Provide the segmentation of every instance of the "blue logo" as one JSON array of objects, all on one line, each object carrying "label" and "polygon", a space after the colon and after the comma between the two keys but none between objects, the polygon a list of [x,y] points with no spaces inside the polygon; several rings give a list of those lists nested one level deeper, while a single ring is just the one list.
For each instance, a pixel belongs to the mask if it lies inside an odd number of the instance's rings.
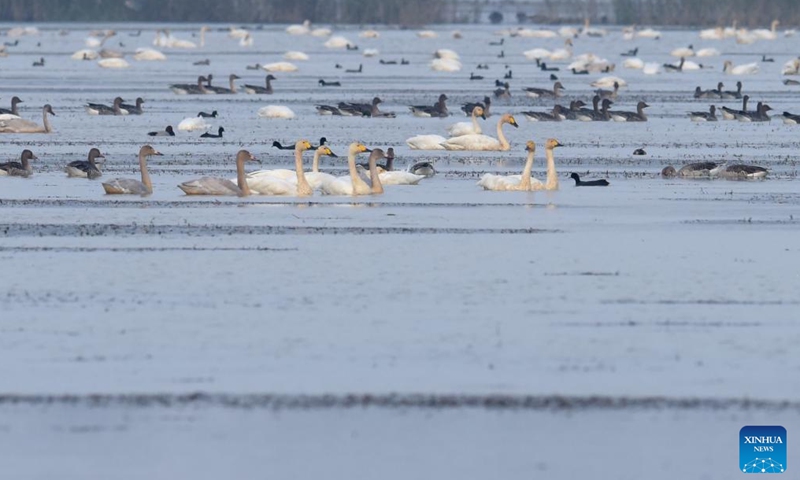
[{"label": "blue logo", "polygon": [[786,445],[787,437],[786,429],[781,426],[745,426],[740,431],[740,454],[739,458],[740,468],[743,473],[785,473],[787,466],[787,449]]}]

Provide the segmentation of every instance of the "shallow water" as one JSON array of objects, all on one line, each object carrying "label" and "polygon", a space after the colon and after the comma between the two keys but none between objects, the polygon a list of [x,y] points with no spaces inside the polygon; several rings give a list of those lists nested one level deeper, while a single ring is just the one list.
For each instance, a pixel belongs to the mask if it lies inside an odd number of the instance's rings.
[{"label": "shallow water", "polygon": [[[498,114],[553,106],[521,95],[520,87],[552,84],[521,52],[537,46],[559,48],[561,40],[506,39],[505,59],[497,59],[492,28],[463,26],[464,40],[453,40],[443,28],[439,40],[419,40],[409,31],[387,31],[377,40],[359,39],[354,28],[342,33],[363,48],[379,48],[379,58],[325,49],[316,37],[289,37],[276,27],[254,32],[255,46],[246,50],[220,32],[211,32],[205,49],[167,52],[167,62],[135,62],[123,72],[69,59],[93,26],[70,25],[70,35],[57,36],[58,25],[48,25],[38,38],[25,37],[0,64],[0,101],[20,95],[24,117],[41,120],[40,105],[49,101],[57,114],[52,135],[3,135],[6,159],[29,147],[39,156],[32,179],[0,178],[0,253],[5,291],[0,297],[0,392],[27,396],[189,392],[314,394],[383,393],[521,394],[626,397],[797,399],[800,331],[796,324],[798,273],[797,125],[732,123],[692,124],[684,114],[709,105],[691,98],[695,85],[711,88],[722,79],[731,89],[737,78],[721,75],[722,59],[755,62],[764,52],[776,59],[757,75],[741,77],[752,101],[765,100],[779,112],[800,110],[800,96],[781,83],[780,66],[797,53],[797,38],[739,46],[731,40],[701,43],[694,32],[666,32],[661,40],[577,39],[575,53],[593,52],[618,62],[617,74],[629,82],[616,107],[630,110],[640,98],[650,103],[648,123],[531,123],[519,116],[520,129],[508,129],[510,152],[426,152],[409,150],[403,140],[418,133],[445,133],[445,126],[465,118],[421,119],[408,115],[406,104],[431,103],[446,91],[451,109],[489,93],[507,63],[514,72],[512,101],[496,103],[484,130],[491,132]],[[116,458],[145,431],[161,445],[192,440],[199,450],[240,452],[244,477],[260,462],[244,443],[218,441],[237,434],[274,447],[274,459],[316,456],[353,430],[373,432],[341,448],[340,458],[368,458],[371,442],[427,460],[415,467],[373,470],[387,479],[422,471],[448,473],[446,461],[413,453],[420,432],[442,432],[426,448],[461,445],[452,455],[468,460],[458,476],[487,478],[475,458],[491,463],[492,444],[518,444],[502,454],[505,477],[529,479],[532,471],[548,471],[548,479],[576,477],[549,460],[534,461],[520,445],[539,445],[526,433],[541,427],[565,432],[581,458],[606,458],[585,426],[649,425],[666,446],[702,420],[710,433],[733,443],[737,429],[748,423],[797,425],[796,409],[753,408],[708,418],[701,407],[677,414],[670,408],[625,414],[590,411],[575,417],[538,411],[470,412],[355,410],[294,411],[268,420],[269,413],[200,405],[182,422],[183,410],[154,412],[129,405],[41,406],[0,404],[0,442],[23,474],[25,458],[39,458],[30,447],[45,432],[55,432],[49,464],[60,467],[61,478],[84,478],[78,461],[108,451],[97,471],[118,468]],[[381,197],[246,198],[191,198],[174,185],[201,175],[233,175],[232,154],[247,147],[267,165],[290,166],[291,154],[269,148],[271,142],[322,137],[343,157],[348,143],[358,139],[373,147],[394,146],[401,166],[423,159],[434,161],[440,174],[416,186],[388,187]],[[474,183],[483,171],[520,171],[526,139],[542,143],[553,135],[566,145],[555,152],[562,188],[552,193],[483,192]],[[60,167],[98,145],[107,156],[105,178],[135,175],[135,152],[148,141],[165,154],[151,162],[155,193],[150,197],[105,197],[98,182],[66,178]],[[246,64],[275,62],[289,48],[311,55],[296,74],[277,74],[274,96],[175,96],[167,87],[213,71],[218,86],[230,72],[244,77],[239,83],[263,83],[263,74],[243,69]],[[652,76],[621,68],[619,53],[638,46],[645,61],[672,61],[667,52],[688,42],[722,49],[711,70]],[[755,163],[770,168],[769,179],[758,182],[661,180],[660,168],[701,160]],[[700,464],[732,469],[736,452],[721,449],[680,463],[652,455],[641,460],[649,479],[684,477]],[[219,110],[225,138],[201,142],[198,132],[154,139],[144,135],[202,111]],[[313,104],[368,100],[376,94],[396,120],[316,116]],[[84,113],[84,102],[110,102],[115,95],[146,100],[143,116],[97,117]],[[452,48],[461,54],[466,68],[458,74],[432,73],[427,65],[435,48]],[[587,99],[598,75],[574,76],[559,72],[570,99]],[[609,189],[576,188],[563,176],[573,170],[611,179]],[[153,25],[139,37],[128,37],[137,26],[124,26],[108,46],[150,46]],[[298,115],[294,120],[257,119],[256,110],[267,104],[289,105]],[[212,460],[198,465],[194,477],[209,478],[229,464]],[[476,63],[490,63],[486,82],[465,80]],[[89,429],[63,427],[66,417],[85,418]],[[344,159],[322,161],[326,171],[344,172]],[[364,66],[364,74],[341,74],[333,65]],[[316,87],[317,79],[342,80],[341,89]],[[410,59],[410,66],[382,66],[377,59]],[[463,442],[462,434],[487,431],[482,441]],[[374,431],[385,424],[400,433],[391,439]],[[253,431],[251,424],[268,425],[271,437]],[[210,57],[211,67],[192,67],[191,62]],[[39,422],[29,432],[16,418]],[[544,178],[541,151],[534,174]],[[639,146],[648,150],[644,158],[630,155]],[[29,66],[44,55],[46,68]],[[312,464],[300,476],[319,475]],[[285,449],[277,439],[293,434]],[[144,465],[145,476],[161,479]]]}]

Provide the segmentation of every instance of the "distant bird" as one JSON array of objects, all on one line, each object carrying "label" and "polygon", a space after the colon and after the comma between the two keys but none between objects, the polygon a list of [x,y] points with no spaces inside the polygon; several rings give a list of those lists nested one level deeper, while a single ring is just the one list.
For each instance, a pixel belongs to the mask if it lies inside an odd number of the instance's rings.
[{"label": "distant bird", "polygon": [[795,80],[791,79],[785,79],[784,81],[783,79],[783,84],[789,86],[795,86],[800,85],[800,81]]},{"label": "distant bird", "polygon": [[198,66],[206,66],[210,65],[210,61],[209,59],[206,59],[202,60],[196,61],[191,65]]},{"label": "distant bird", "polygon": [[262,68],[263,67],[259,64],[257,63],[253,65],[247,65],[246,68],[248,70],[261,70]]},{"label": "distant bird", "polygon": [[161,131],[156,131],[150,132],[146,135],[153,136],[175,136],[175,133],[172,126],[167,126],[165,130]]},{"label": "distant bird", "polygon": [[705,122],[710,121],[714,122],[718,120],[716,116],[716,107],[713,105],[711,105],[708,112],[690,112],[689,115],[690,119],[695,122]]},{"label": "distant bird", "polygon": [[638,55],[638,47],[636,47],[636,48],[620,54],[621,56],[628,57],[634,57]]},{"label": "distant bird", "polygon": [[319,86],[326,87],[341,87],[341,83],[338,81],[325,81],[324,79],[320,79],[318,83]]},{"label": "distant bird", "polygon": [[575,180],[575,187],[586,186],[608,186],[609,182],[605,179],[601,179],[589,181],[582,181],[577,173],[571,173],[570,177]]},{"label": "distant bird", "polygon": [[489,45],[494,46],[500,46],[504,45],[504,38],[501,38],[501,40],[497,42],[489,42]]},{"label": "distant bird", "polygon": [[507,79],[512,79],[512,70],[508,70],[506,74],[504,75],[504,79],[509,80]]},{"label": "distant bird", "polygon": [[636,155],[641,156],[646,155],[646,151],[642,148],[637,148],[633,153],[633,155]]},{"label": "distant bird", "polygon": [[504,50],[501,50],[500,54],[496,57],[499,58],[504,58],[505,56]]},{"label": "distant bird", "polygon": [[471,73],[469,79],[469,80],[473,81],[474,80],[484,80],[484,77],[482,76],[476,75],[473,73]]},{"label": "distant bird", "polygon": [[767,58],[766,55],[762,55],[762,57],[761,61],[764,62],[774,62],[774,58]]},{"label": "distant bird", "polygon": [[40,60],[38,61],[33,62],[33,67],[42,67],[45,65],[45,61],[44,58],[40,58]]},{"label": "distant bird", "polygon": [[345,73],[362,73],[363,69],[363,64],[359,64],[359,68],[357,69],[349,69],[345,70]]},{"label": "distant bird", "polygon": [[224,129],[223,127],[219,127],[218,129],[218,133],[216,134],[211,133],[207,132],[202,134],[200,137],[203,138],[222,138],[223,136]]},{"label": "distant bird", "polygon": [[212,113],[202,112],[204,111],[199,112],[197,116],[203,118],[215,118],[218,116],[218,112],[215,110],[213,110]]},{"label": "distant bird", "polygon": [[409,61],[403,58],[401,58],[401,65],[409,65],[410,63]]},{"label": "distant bird", "polygon": [[396,65],[399,63],[395,60],[391,60],[389,61],[381,59],[379,61],[380,64],[385,65]]},{"label": "distant bird", "polygon": [[546,63],[545,62],[541,62],[540,67],[541,71],[558,71],[561,70],[557,67],[548,67]]}]

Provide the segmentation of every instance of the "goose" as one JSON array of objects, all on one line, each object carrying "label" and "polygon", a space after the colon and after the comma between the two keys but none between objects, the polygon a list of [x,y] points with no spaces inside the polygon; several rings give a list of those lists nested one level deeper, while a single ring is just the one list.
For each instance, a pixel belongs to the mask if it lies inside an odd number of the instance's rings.
[{"label": "goose", "polygon": [[728,166],[718,174],[721,177],[730,180],[741,180],[762,179],[766,177],[768,172],[766,168],[752,165],[737,164]]},{"label": "goose", "polygon": [[163,53],[157,50],[148,48],[137,48],[133,57],[136,61],[164,61],[168,58]]},{"label": "goose", "polygon": [[316,105],[315,107],[319,115],[334,115],[339,116],[343,115],[341,111],[336,107],[328,105]]},{"label": "goose", "polygon": [[200,138],[222,138],[223,136],[224,129],[223,127],[219,127],[218,129],[218,133],[216,134],[206,132],[201,135]]},{"label": "goose", "polygon": [[445,94],[440,94],[436,103],[432,106],[408,106],[414,116],[427,118],[434,117],[447,117],[449,113],[445,103],[448,98]]},{"label": "goose", "polygon": [[199,115],[192,117],[188,117],[182,120],[179,124],[177,128],[181,131],[185,131],[206,130],[212,126],[206,122],[205,118]]},{"label": "goose", "polygon": [[[24,103],[18,96],[14,96],[11,100],[11,109],[6,109],[0,108],[0,115],[10,115],[15,117],[19,117],[18,106],[19,103]],[[7,117],[2,119],[8,119]]]},{"label": "goose", "polygon": [[[512,70],[509,69],[504,75],[504,79],[509,80],[507,79],[512,79],[513,75]],[[551,74],[551,80],[554,75]]]},{"label": "goose", "polygon": [[480,106],[483,111],[483,117],[487,119],[490,115],[489,111],[491,104],[491,98],[485,95],[483,102],[469,103],[462,104],[461,110],[468,116],[471,116],[473,111],[475,107]]},{"label": "goose", "polygon": [[728,60],[724,62],[723,74],[724,73],[731,75],[746,75],[755,74],[759,72],[759,68],[758,64],[754,62],[752,63],[734,66],[732,62]]},{"label": "goose", "polygon": [[770,118],[767,113],[769,111],[773,109],[770,106],[761,102],[758,102],[756,112],[748,112],[744,111],[735,113],[734,117],[741,122],[769,122]]},{"label": "goose", "polygon": [[236,86],[234,81],[241,78],[238,75],[234,74],[229,75],[229,88],[220,87],[212,86],[211,83],[213,76],[211,74],[206,77],[207,84],[205,89],[212,91],[217,94],[233,94],[237,93]]},{"label": "goose", "polygon": [[668,63],[663,64],[663,67],[665,71],[670,72],[682,72],[685,64],[685,58],[683,57],[682,56],[678,65],[676,65]]},{"label": "goose", "polygon": [[451,137],[455,137],[470,134],[481,134],[482,132],[481,128],[477,120],[477,116],[485,119],[484,111],[481,106],[475,106],[472,112],[471,122],[459,122],[452,125],[447,129],[448,133]]},{"label": "goose", "polygon": [[569,175],[575,182],[575,187],[588,186],[608,186],[609,182],[605,179],[601,179],[589,181],[585,181],[581,180],[579,175],[573,172]]},{"label": "goose", "polygon": [[627,82],[620,77],[612,76],[606,76],[599,79],[591,83],[590,86],[597,88],[613,88],[615,82],[620,86],[618,87],[623,87],[627,86]]},{"label": "goose", "polygon": [[277,79],[271,74],[267,74],[265,81],[265,87],[254,85],[248,84],[244,85],[244,91],[249,94],[273,94],[273,88],[270,81]]},{"label": "goose", "polygon": [[54,112],[49,104],[43,105],[43,126],[40,126],[34,122],[20,118],[16,118],[5,120],[0,120],[0,133],[52,133],[52,127],[49,121],[48,114],[55,116]]},{"label": "goose", "polygon": [[676,169],[671,165],[664,168],[661,173],[664,178],[682,177],[683,178],[708,178],[717,176],[721,170],[724,164],[720,164],[715,162],[700,162],[686,165],[676,171]]},{"label": "goose", "polygon": [[310,142],[306,140],[299,140],[295,145],[295,179],[291,180],[285,179],[275,175],[265,173],[263,170],[253,172],[247,176],[247,183],[252,191],[262,195],[301,196],[311,196],[313,193],[313,189],[308,182],[303,169],[302,153],[312,148]]},{"label": "goose", "polygon": [[146,135],[153,136],[175,136],[175,133],[172,126],[168,126],[162,131],[156,131],[148,132],[148,134]]},{"label": "goose", "polygon": [[298,70],[297,66],[289,62],[275,62],[269,64],[263,65],[261,68],[266,71],[271,72],[294,72]]},{"label": "goose", "polygon": [[717,56],[721,55],[721,52],[715,48],[704,48],[697,51],[696,51],[695,55],[698,57],[708,57]]},{"label": "goose", "polygon": [[497,126],[497,139],[486,135],[478,134],[465,135],[448,139],[442,144],[446,150],[496,151],[509,151],[510,145],[503,133],[502,126],[507,123],[518,129],[518,125],[512,114],[504,114],[499,120]]},{"label": "goose", "polygon": [[346,68],[345,73],[362,73],[363,71],[363,64],[359,64],[359,65],[358,69],[347,69]]},{"label": "goose", "polygon": [[363,116],[369,116],[375,118],[395,118],[395,114],[390,112],[381,112],[378,106],[383,101],[378,97],[374,97],[371,103],[354,103],[340,102],[337,108],[341,111],[345,111],[357,115],[360,113]]},{"label": "goose", "polygon": [[633,49],[631,49],[626,52],[621,53],[620,56],[627,57],[636,57],[638,54],[639,49],[637,47]]},{"label": "goose", "polygon": [[784,111],[782,114],[784,123],[787,124],[796,124],[800,123],[800,115],[794,114]]},{"label": "goose", "polygon": [[532,191],[535,184],[538,187],[543,185],[540,180],[531,177],[531,173],[536,147],[536,143],[529,140],[526,144],[527,158],[521,175],[500,175],[487,173],[483,175],[477,183],[477,185],[488,191]]},{"label": "goose", "polygon": [[762,54],[762,57],[761,62],[764,63],[772,63],[774,62],[774,58],[769,58],[764,54]]},{"label": "goose", "polygon": [[735,91],[722,91],[723,84],[720,82],[718,85],[718,91],[720,98],[725,99],[742,99],[742,92],[741,94],[742,87],[742,82],[738,80],[736,84],[738,89]]},{"label": "goose", "polygon": [[647,117],[644,113],[643,109],[650,106],[643,101],[639,101],[637,105],[637,111],[635,112],[615,111],[609,112],[613,120],[619,122],[643,122],[647,121]]},{"label": "goose", "polygon": [[561,96],[561,89],[565,90],[561,82],[557,81],[554,85],[552,90],[544,89],[540,88],[528,87],[523,89],[529,97],[536,98],[557,98]]},{"label": "goose", "polygon": [[543,122],[548,121],[561,121],[564,114],[562,112],[562,105],[555,105],[551,113],[545,112],[523,111],[522,114],[530,121],[538,122],[541,121]]},{"label": "goose", "polygon": [[395,60],[388,60],[380,59],[379,62],[382,65],[396,65],[399,63]]},{"label": "goose", "polygon": [[199,112],[197,116],[199,117],[206,118],[217,118],[218,114],[217,110],[213,110],[210,114],[204,111]]},{"label": "goose", "polygon": [[577,120],[580,113],[581,107],[583,107],[587,104],[580,100],[574,100],[570,102],[569,109],[562,108],[562,114],[565,120]]},{"label": "goose", "polygon": [[241,150],[236,154],[237,178],[236,184],[227,179],[212,177],[204,177],[197,179],[184,182],[177,186],[188,195],[233,195],[242,197],[249,196],[251,193],[245,174],[245,162],[254,161],[259,162],[248,150]]},{"label": "goose", "polygon": [[646,155],[647,154],[645,150],[642,148],[636,148],[638,149],[634,150],[633,155],[642,156]]},{"label": "goose", "polygon": [[[395,158],[394,149],[390,146],[385,153],[386,163],[384,164],[375,164],[379,174],[386,172],[394,171],[393,164]],[[369,163],[367,162],[365,163],[358,163],[357,166],[362,168],[368,171],[369,167]]]},{"label": "goose", "polygon": [[[210,59],[204,59],[202,60],[196,61],[191,64],[194,66],[206,66],[210,65]],[[254,69],[260,69],[260,66],[258,66]],[[247,69],[250,69],[249,66],[247,66]]]},{"label": "goose", "polygon": [[689,116],[692,122],[705,122],[710,121],[715,122],[717,121],[716,112],[716,107],[713,105],[711,105],[708,112],[690,112]]},{"label": "goose", "polygon": [[348,155],[348,164],[349,176],[339,177],[325,180],[320,186],[320,190],[323,194],[330,195],[367,195],[372,193],[372,189],[358,174],[356,163],[356,155],[366,152],[373,152],[361,143],[355,142],[349,146]]},{"label": "goose", "polygon": [[425,161],[421,161],[409,166],[408,169],[409,172],[417,175],[421,175],[428,178],[435,176],[436,171],[432,163]]},{"label": "goose", "polygon": [[216,92],[206,89],[205,85],[207,80],[205,76],[198,76],[197,83],[195,84],[173,84],[168,87],[176,94],[182,95],[193,94],[215,94]]},{"label": "goose", "polygon": [[88,159],[84,161],[80,160],[71,162],[64,169],[68,177],[72,177],[94,179],[98,178],[103,175],[96,164],[96,158],[105,158],[98,148],[91,148],[88,154]]},{"label": "goose", "polygon": [[326,81],[323,79],[318,80],[318,85],[322,87],[341,87],[341,83],[338,81]]},{"label": "goose", "polygon": [[131,65],[128,62],[121,58],[106,58],[98,60],[97,65],[103,68],[120,69],[127,68]]},{"label": "goose", "polygon": [[616,99],[618,95],[619,83],[615,81],[613,90],[607,90],[599,89],[594,92],[602,99],[608,98],[612,99]]},{"label": "goose", "polygon": [[470,81],[479,80],[484,80],[484,77],[482,76],[476,75],[472,72],[471,71],[469,79]]},{"label": "goose", "polygon": [[305,35],[309,34],[311,30],[310,27],[311,24],[309,20],[305,20],[302,25],[292,25],[288,26],[285,30],[287,34],[294,35]]},{"label": "goose", "polygon": [[142,104],[146,102],[140,97],[137,97],[134,105],[124,103],[120,104],[120,109],[125,111],[129,114],[137,115],[141,115],[143,113]]},{"label": "goose", "polygon": [[29,161],[38,159],[38,157],[33,154],[31,150],[26,149],[21,153],[20,162],[8,162],[0,164],[0,176],[11,176],[28,177],[33,174]]},{"label": "goose", "polygon": [[122,110],[121,105],[124,101],[121,97],[116,97],[113,102],[113,106],[108,106],[103,104],[89,103],[84,107],[89,114],[96,115],[126,115],[128,114],[127,110]]},{"label": "goose", "polygon": [[742,98],[742,109],[738,110],[732,109],[725,106],[721,107],[723,119],[728,120],[732,120],[735,118],[735,114],[739,112],[747,112],[747,104],[749,100],[749,96],[745,94]]},{"label": "goose", "polygon": [[152,185],[149,173],[147,169],[147,157],[152,156],[160,156],[162,154],[149,145],[144,145],[140,150],[138,155],[141,174],[141,181],[132,179],[115,179],[101,183],[107,195],[108,194],[121,194],[150,195],[153,191]]},{"label": "goose", "polygon": [[494,94],[495,98],[501,98],[506,99],[511,97],[510,88],[510,84],[507,82],[505,82],[502,88],[499,88],[494,91]]},{"label": "goose", "polygon": [[45,62],[44,58],[40,58],[40,60],[38,61],[34,61],[32,65],[34,67],[43,67],[45,66]]},{"label": "goose", "polygon": [[[600,109],[599,105],[601,101],[600,96],[596,94],[592,99],[593,105],[593,109],[583,108],[579,108],[575,114],[575,119],[579,121],[603,121],[609,119]],[[607,112],[607,108],[612,102],[606,98],[603,102],[606,107],[606,114]],[[604,101],[608,100],[608,102]]]},{"label": "goose", "polygon": [[791,79],[785,79],[784,81],[783,79],[783,84],[787,86],[795,86],[800,85],[800,81],[795,80]]},{"label": "goose", "polygon": [[279,118],[290,119],[295,118],[295,114],[289,107],[283,106],[274,105],[270,105],[261,108],[258,110],[257,115],[262,118]]},{"label": "goose", "polygon": [[684,47],[673,49],[670,54],[671,56],[678,57],[690,57],[695,55],[696,53],[692,44],[687,47]]}]

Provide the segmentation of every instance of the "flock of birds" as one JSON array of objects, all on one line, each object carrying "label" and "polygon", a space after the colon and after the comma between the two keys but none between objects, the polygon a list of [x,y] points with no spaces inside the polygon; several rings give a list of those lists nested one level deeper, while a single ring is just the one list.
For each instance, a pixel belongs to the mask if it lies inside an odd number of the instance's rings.
[{"label": "flock of birds", "polygon": [[[245,172],[245,164],[256,159],[245,149],[236,155],[237,175],[236,179],[202,178],[178,185],[186,194],[229,195],[311,195],[314,191],[334,195],[361,195],[383,193],[383,185],[414,184],[435,174],[434,166],[426,162],[410,166],[407,171],[393,170],[394,152],[352,143],[348,151],[348,176],[336,177],[319,171],[320,156],[337,157],[323,139],[316,147],[304,139],[287,148],[275,142],[278,148],[295,150],[295,168]],[[461,109],[470,119],[447,127],[447,135],[423,134],[411,136],[405,142],[413,150],[506,151],[512,147],[503,130],[506,125],[519,126],[512,112],[499,115],[494,136],[485,134],[479,120],[490,118],[493,99],[495,103],[512,96],[513,72],[507,67],[502,80],[495,80],[495,89],[480,100],[461,104]],[[616,64],[593,54],[574,55],[573,46],[579,37],[605,37],[607,31],[589,27],[588,20],[582,29],[563,27],[557,30],[520,28],[499,32],[509,37],[538,38],[566,37],[564,48],[553,50],[534,48],[522,54],[550,76],[553,87],[523,87],[526,97],[557,101],[567,89],[555,72],[562,72],[559,62],[571,62],[562,71],[573,75],[615,72]],[[590,99],[573,99],[566,105],[557,104],[543,111],[524,110],[518,113],[531,122],[566,121],[646,122],[648,103],[639,99],[635,111],[610,110],[627,82],[619,76],[607,75],[590,83],[596,89]],[[293,72],[299,69],[292,61],[307,61],[310,56],[297,50],[285,53],[284,61],[246,66],[248,70],[266,70],[264,85],[238,84],[239,74],[229,74],[227,87],[212,85],[213,74],[198,76],[196,82],[169,84],[169,89],[177,95],[232,95],[241,92],[256,95],[273,95],[274,72]],[[527,141],[524,168],[520,175],[484,175],[477,184],[487,190],[555,190],[558,186],[553,150],[562,144],[551,138],[545,142],[546,178],[543,182],[531,176],[536,143]],[[717,121],[718,110],[723,118],[749,122],[769,121],[770,106],[759,100],[755,110],[748,110],[749,95],[743,93],[743,83],[737,80],[737,90],[725,90],[722,81],[714,89],[695,88],[694,99],[742,100],[742,109],[709,105],[708,111],[687,112],[690,119],[697,122]],[[646,74],[687,71],[708,68],[687,59],[721,55],[716,48],[696,49],[691,45],[671,51],[678,63],[649,64],[638,58],[639,47],[622,53],[624,69],[640,69]],[[663,169],[663,177],[721,177],[737,179],[763,178],[768,172],[763,167],[707,162]],[[92,32],[84,48],[71,56],[77,60],[98,60],[98,65],[105,68],[128,68],[123,53],[105,46],[118,33],[108,30]],[[0,109],[0,133],[49,133],[53,131],[49,117],[56,115],[49,103],[42,108],[42,125],[19,117],[18,105],[24,101],[14,95],[9,109]],[[148,194],[153,192],[146,161],[149,156],[162,155],[148,144],[138,152],[142,180],[118,179],[102,183],[107,194]],[[380,110],[381,98],[376,95],[370,103],[340,102],[334,105],[320,104],[315,107],[320,115],[396,118],[397,114]],[[699,35],[702,40],[722,40],[730,37],[743,44],[777,39],[777,20],[769,30],[746,30],[734,27],[703,30]],[[111,104],[87,103],[84,110],[93,115],[142,115],[145,100],[139,96],[132,104],[117,96]],[[326,28],[312,28],[308,22],[286,28],[287,34],[328,37],[324,47],[358,50],[358,45]],[[70,177],[101,178],[98,162],[104,156],[94,147],[85,161],[72,162],[64,168]],[[217,111],[186,118],[176,125],[179,131],[203,130],[202,138],[223,138],[224,126],[211,133],[209,120],[217,117]],[[417,117],[442,118],[450,116],[445,92],[429,105],[409,105],[410,114]],[[450,49],[438,49],[429,67],[435,71],[461,71],[461,57]],[[29,176],[35,155],[26,148],[19,161],[0,164],[0,175]],[[176,38],[166,29],[157,30],[153,46],[177,49],[199,48],[197,42]],[[758,74],[759,63],[735,65],[725,60],[722,74],[736,76]],[[295,118],[295,113],[286,106],[270,105],[258,109],[259,116],[268,118]],[[654,29],[623,29],[624,39],[659,39],[661,34]],[[138,48],[133,56],[136,61],[164,60],[167,56],[153,48]],[[245,48],[253,45],[253,37],[247,29],[231,28],[227,34]],[[783,75],[800,75],[800,59],[790,59],[781,70]],[[607,180],[585,181],[573,173],[576,186],[607,186]],[[315,150],[311,172],[303,171],[303,152]],[[8,30],[7,36],[37,35],[35,28]],[[171,124],[162,130],[148,132],[149,136],[176,136]],[[798,124],[800,115],[783,112],[784,123]],[[365,39],[380,37],[378,30],[363,30],[359,36]],[[342,82],[320,79],[318,87],[340,87]],[[20,44],[18,40],[0,47],[0,56],[8,55],[7,49]],[[356,164],[356,155],[370,153],[368,163]],[[418,38],[435,38],[439,33],[420,30]],[[203,47],[208,27],[200,28],[199,47]],[[380,54],[376,49],[363,49],[365,58]],[[470,72],[469,81],[484,80],[483,76]],[[356,74],[364,71],[362,65],[344,72]],[[210,59],[195,61],[194,65],[210,65]],[[490,44],[503,48],[505,37]],[[43,67],[46,59],[40,58],[33,66]],[[398,64],[397,60],[381,60],[380,64]],[[785,85],[800,85],[798,81],[787,79]],[[487,64],[478,64],[478,70],[489,69]],[[461,32],[453,32],[453,38],[462,38]],[[774,62],[762,54],[762,62]],[[784,36],[794,35],[794,31],[785,31]],[[503,49],[497,57],[505,58]],[[128,34],[140,36],[142,31]]]}]

